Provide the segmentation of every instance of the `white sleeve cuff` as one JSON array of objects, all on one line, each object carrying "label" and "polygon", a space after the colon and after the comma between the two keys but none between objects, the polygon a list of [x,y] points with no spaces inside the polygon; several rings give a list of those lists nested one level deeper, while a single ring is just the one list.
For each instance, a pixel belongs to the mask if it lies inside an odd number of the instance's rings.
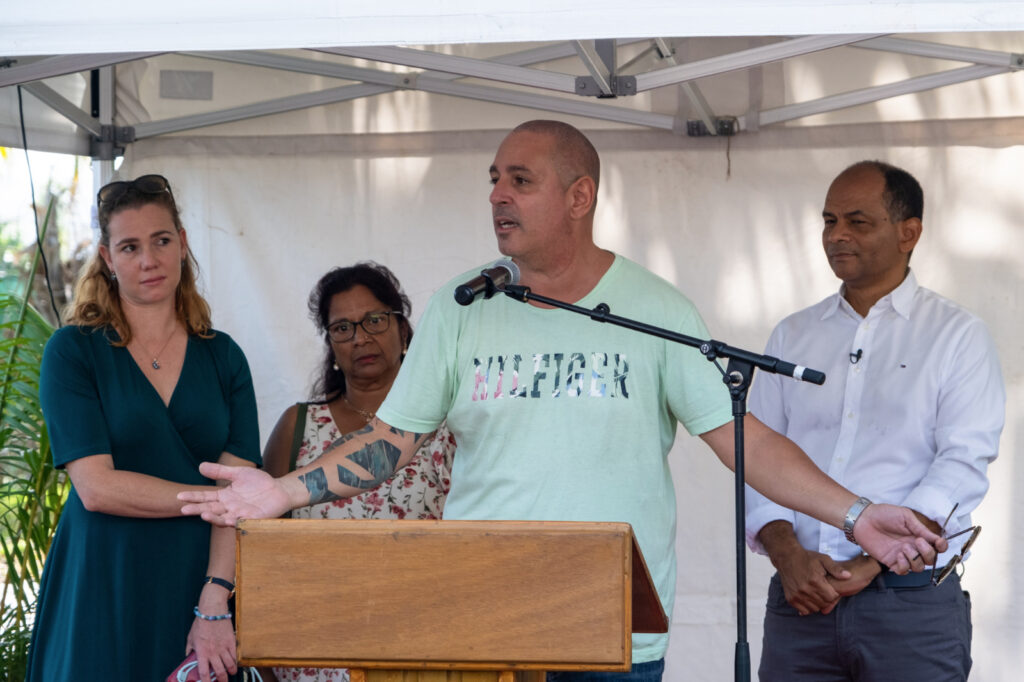
[{"label": "white sleeve cuff", "polygon": [[[903,500],[902,505],[920,513],[926,517],[933,520],[941,526],[944,522],[957,501],[951,499],[944,493],[933,487],[919,486],[909,493],[907,497]],[[958,508],[956,513],[949,521],[945,529],[946,535],[950,535],[961,530],[960,523],[960,518],[967,518],[971,509]]]},{"label": "white sleeve cuff", "polygon": [[767,556],[767,552],[758,538],[758,534],[765,525],[774,521],[786,521],[795,527],[795,512],[786,508],[766,501],[747,512],[745,525],[747,545],[753,552]]}]

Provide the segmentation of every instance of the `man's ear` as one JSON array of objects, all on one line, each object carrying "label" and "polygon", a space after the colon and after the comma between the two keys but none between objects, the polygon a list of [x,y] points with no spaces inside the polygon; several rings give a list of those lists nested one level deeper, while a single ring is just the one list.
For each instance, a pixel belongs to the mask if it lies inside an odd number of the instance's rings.
[{"label": "man's ear", "polygon": [[901,253],[907,254],[911,253],[921,236],[923,229],[922,221],[918,218],[909,218],[902,221],[897,224],[898,238],[899,248]]},{"label": "man's ear", "polygon": [[579,219],[590,213],[593,209],[596,198],[596,186],[593,179],[588,176],[583,176],[574,181],[568,190],[570,216],[575,219]]}]

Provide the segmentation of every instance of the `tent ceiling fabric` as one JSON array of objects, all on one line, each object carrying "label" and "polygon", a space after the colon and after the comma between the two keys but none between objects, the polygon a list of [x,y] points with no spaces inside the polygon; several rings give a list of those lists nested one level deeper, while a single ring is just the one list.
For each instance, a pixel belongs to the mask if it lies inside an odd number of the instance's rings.
[{"label": "tent ceiling fabric", "polygon": [[1009,30],[1024,30],[1024,16],[1017,1],[955,0],[724,0],[703,3],[651,0],[623,4],[620,0],[534,0],[515,3],[468,0],[391,0],[387,2],[339,2],[335,0],[305,0],[293,4],[272,0],[182,0],[172,3],[137,3],[130,6],[103,2],[83,3],[78,0],[50,0],[46,2],[7,2],[0,23],[0,56],[96,53],[108,51],[176,51],[222,49],[278,49],[348,45],[401,45],[606,39],[611,33],[622,38],[667,35],[705,36],[885,33]]},{"label": "tent ceiling fabric", "polygon": [[[22,59],[0,71],[0,87],[17,83],[79,129],[79,136],[69,147],[80,153],[83,139],[102,135],[97,120],[43,80],[111,64],[129,64],[142,57],[160,65],[184,57],[201,60],[212,76],[218,62],[249,66],[254,93],[258,91],[264,69],[316,78],[317,87],[283,96],[268,86],[259,100],[235,104],[214,96],[202,111],[167,117],[140,104],[136,111],[114,118],[119,143],[402,91],[418,91],[587,118],[617,125],[632,125],[693,136],[729,135],[941,87],[1020,71],[1024,65],[1022,53],[947,41],[950,35],[909,38],[868,34],[823,34],[797,37],[577,40],[546,44],[409,47],[336,47],[284,52],[253,50],[196,51],[160,56],[155,53],[98,53]],[[786,61],[793,63],[842,49],[861,53],[865,76],[861,86],[802,100],[792,86],[785,94],[753,101],[753,94],[723,106],[722,97],[705,97],[702,87],[716,87],[715,77],[750,69],[749,82],[764,78],[764,67]],[[903,78],[879,82],[878,73],[895,60],[916,61],[919,66],[899,69]],[[1020,33],[964,34],[983,44],[992,35],[1003,45],[1024,46]],[[132,70],[136,87],[173,69]],[[10,144],[10,128],[0,128],[0,143]],[[842,66],[852,74],[858,72],[850,55]],[[601,99],[614,92],[623,96]],[[658,90],[675,94],[657,96]]]}]

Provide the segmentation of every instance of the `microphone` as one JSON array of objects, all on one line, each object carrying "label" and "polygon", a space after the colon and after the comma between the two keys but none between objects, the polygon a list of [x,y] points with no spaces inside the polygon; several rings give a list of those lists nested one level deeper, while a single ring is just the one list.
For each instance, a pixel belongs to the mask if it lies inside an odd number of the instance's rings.
[{"label": "microphone", "polygon": [[863,354],[862,349],[858,349],[855,353],[849,353],[850,360],[851,364],[857,364],[861,358]]},{"label": "microphone", "polygon": [[519,283],[520,275],[520,269],[511,259],[499,259],[491,267],[483,269],[480,274],[467,282],[456,287],[454,297],[457,303],[464,306],[471,304],[482,293],[484,298],[490,299],[502,286]]},{"label": "microphone", "polygon": [[791,377],[797,380],[803,381],[820,385],[824,384],[826,376],[823,372],[791,363],[767,356],[765,356],[768,360],[772,361],[767,368],[776,373]]}]

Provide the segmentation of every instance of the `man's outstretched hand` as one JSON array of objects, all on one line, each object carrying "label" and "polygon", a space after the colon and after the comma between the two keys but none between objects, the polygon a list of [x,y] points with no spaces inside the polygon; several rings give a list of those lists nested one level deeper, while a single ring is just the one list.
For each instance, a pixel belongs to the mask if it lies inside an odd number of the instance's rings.
[{"label": "man's outstretched hand", "polygon": [[928,528],[911,509],[885,504],[871,504],[864,510],[854,526],[854,537],[864,551],[896,573],[902,575],[912,571],[918,572],[924,570],[925,566],[933,564],[938,554],[947,549],[948,545],[945,539]]},{"label": "man's outstretched hand", "polygon": [[240,518],[275,518],[292,509],[283,482],[272,477],[264,471],[250,467],[232,467],[210,462],[202,462],[199,467],[200,473],[211,479],[227,481],[230,485],[215,490],[197,491],[185,491],[178,493],[177,498],[186,503],[182,508],[183,515],[199,515],[206,521],[219,526],[234,526]]}]

